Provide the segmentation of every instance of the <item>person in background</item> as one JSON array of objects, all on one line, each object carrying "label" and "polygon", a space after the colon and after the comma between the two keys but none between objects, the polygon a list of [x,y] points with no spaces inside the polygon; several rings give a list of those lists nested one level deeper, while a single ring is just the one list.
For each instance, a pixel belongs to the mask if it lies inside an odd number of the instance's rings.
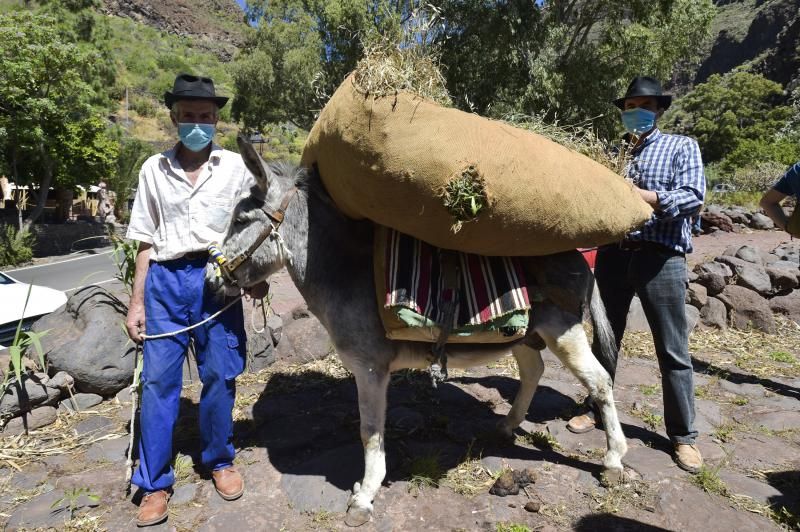
[{"label": "person in background", "polygon": [[[625,172],[642,199],[654,209],[654,215],[641,229],[628,234],[622,242],[600,247],[596,256],[595,275],[619,349],[626,327],[627,316],[634,295],[638,295],[652,332],[661,374],[666,431],[673,445],[673,457],[679,467],[694,474],[702,467],[702,456],[696,445],[693,368],[688,348],[688,331],[685,303],[688,275],[685,255],[691,252],[693,219],[698,216],[704,201],[706,182],[698,142],[688,137],[662,133],[657,126],[657,121],[670,106],[672,97],[663,93],[660,83],[652,77],[637,77],[631,82],[625,95],[613,102],[621,110],[621,119],[630,140],[632,158]],[[595,428],[597,416],[590,408],[585,413],[572,417],[567,428],[578,434]],[[606,368],[614,380],[616,367]]]},{"label": "person in background", "polygon": [[785,172],[785,173],[764,195],[760,201],[760,206],[764,210],[766,215],[773,221],[778,228],[789,233],[792,237],[800,237],[800,209],[794,208],[797,214],[793,214],[791,218],[786,215],[781,205],[784,199],[792,195],[796,200],[800,200],[800,162],[797,162]]},{"label": "person in background", "polygon": [[[224,239],[236,201],[248,192],[254,181],[239,155],[221,148],[212,142],[220,109],[229,99],[216,96],[212,79],[181,74],[175,79],[173,91],[165,93],[165,100],[180,140],[172,149],[149,158],[142,167],[127,234],[127,238],[139,241],[132,295],[126,322],[128,334],[135,342],[143,342],[143,336],[168,333],[197,324],[221,310],[227,302],[218,300],[204,286],[209,243]],[[138,526],[150,526],[164,521],[168,514],[168,502],[174,481],[172,435],[177,420],[183,379],[182,368],[191,336],[194,341],[199,375],[203,385],[199,407],[202,464],[210,470],[215,489],[224,500],[235,500],[244,493],[244,480],[233,464],[234,456],[232,410],[235,398],[235,379],[245,368],[246,344],[242,306],[238,303],[211,320],[187,332],[164,338],[144,340],[143,355],[139,455],[140,461],[132,480],[144,493],[137,517]],[[261,298],[266,294],[266,283],[252,289],[251,296]]]}]

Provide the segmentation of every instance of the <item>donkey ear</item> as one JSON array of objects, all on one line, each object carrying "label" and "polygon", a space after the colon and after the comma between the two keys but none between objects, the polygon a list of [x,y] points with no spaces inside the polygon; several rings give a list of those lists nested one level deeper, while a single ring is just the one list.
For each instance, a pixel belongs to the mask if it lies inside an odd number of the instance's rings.
[{"label": "donkey ear", "polygon": [[237,136],[237,143],[239,147],[241,156],[247,168],[256,179],[256,184],[265,195],[269,187],[270,173],[268,168],[253,147],[242,134]]}]

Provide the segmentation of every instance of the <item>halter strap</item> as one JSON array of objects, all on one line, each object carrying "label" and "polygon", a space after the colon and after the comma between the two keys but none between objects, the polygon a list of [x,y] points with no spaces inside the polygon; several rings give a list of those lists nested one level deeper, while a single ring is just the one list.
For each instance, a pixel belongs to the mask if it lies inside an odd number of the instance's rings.
[{"label": "halter strap", "polygon": [[234,271],[252,256],[252,255],[274,231],[277,231],[284,219],[287,208],[297,191],[296,187],[291,187],[285,194],[278,209],[274,211],[268,211],[264,206],[261,209],[271,221],[269,225],[265,227],[258,237],[245,251],[221,265],[222,272],[230,284],[237,285],[236,281],[233,275]]}]

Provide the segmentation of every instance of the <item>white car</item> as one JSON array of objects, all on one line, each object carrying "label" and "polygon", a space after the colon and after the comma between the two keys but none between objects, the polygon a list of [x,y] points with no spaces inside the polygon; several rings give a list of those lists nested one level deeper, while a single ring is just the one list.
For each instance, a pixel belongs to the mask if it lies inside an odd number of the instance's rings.
[{"label": "white car", "polygon": [[[19,320],[23,319],[23,330],[27,330],[34,321],[44,315],[54,311],[65,304],[67,300],[67,296],[64,292],[50,288],[20,282],[4,273],[0,272],[0,325],[0,349],[4,345],[9,345],[13,340]],[[24,305],[30,288],[30,295],[27,306]]]}]

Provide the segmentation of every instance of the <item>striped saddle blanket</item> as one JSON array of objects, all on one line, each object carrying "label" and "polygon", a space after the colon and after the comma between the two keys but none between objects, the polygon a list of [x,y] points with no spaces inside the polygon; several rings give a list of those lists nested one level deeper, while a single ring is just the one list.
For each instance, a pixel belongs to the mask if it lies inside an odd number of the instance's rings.
[{"label": "striped saddle blanket", "polygon": [[524,272],[518,260],[512,257],[490,257],[440,249],[412,237],[391,229],[381,227],[376,230],[375,274],[382,319],[389,338],[419,341],[436,342],[443,330],[449,333],[447,342],[500,343],[512,341],[526,335],[531,305]]}]

